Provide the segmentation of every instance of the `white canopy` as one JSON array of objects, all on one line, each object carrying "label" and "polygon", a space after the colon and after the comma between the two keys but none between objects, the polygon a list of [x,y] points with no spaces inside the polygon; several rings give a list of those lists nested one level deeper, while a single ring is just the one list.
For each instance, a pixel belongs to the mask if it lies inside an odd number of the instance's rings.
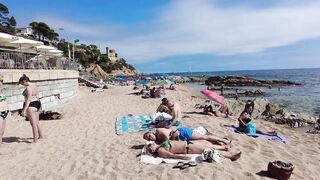
[{"label": "white canopy", "polygon": [[15,40],[9,43],[13,44],[22,44],[34,46],[37,45],[43,45],[43,42],[32,40],[19,37],[19,39],[17,40]]},{"label": "white canopy", "polygon": [[62,53],[63,51],[56,49],[52,49],[54,50],[49,50],[50,53]]},{"label": "white canopy", "polygon": [[36,48],[37,52],[41,52],[47,54],[49,52],[51,51],[49,50],[54,50],[55,48],[51,46],[43,45],[38,46]]},{"label": "white canopy", "polygon": [[6,44],[6,46],[7,46],[23,49],[31,48],[36,46],[44,44],[43,43],[43,42],[27,39],[19,37],[18,40],[11,41],[11,42]]}]

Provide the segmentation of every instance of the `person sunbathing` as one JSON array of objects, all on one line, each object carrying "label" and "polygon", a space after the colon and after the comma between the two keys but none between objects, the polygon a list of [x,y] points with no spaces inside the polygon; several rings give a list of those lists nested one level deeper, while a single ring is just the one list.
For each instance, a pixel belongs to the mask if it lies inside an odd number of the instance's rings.
[{"label": "person sunbathing", "polygon": [[[193,132],[192,129],[185,127],[181,127],[174,131],[164,128],[157,128],[155,132],[146,132],[143,136],[144,139],[148,141],[155,141],[155,143],[159,144],[163,143],[166,139],[177,140],[187,141],[194,140],[206,140],[212,143],[212,144],[229,145],[232,143],[227,139],[220,138],[213,135],[203,135]],[[222,147],[226,149],[226,146]]]},{"label": "person sunbathing", "polygon": [[182,115],[180,105],[178,103],[174,103],[170,101],[166,98],[164,98],[161,100],[162,102],[157,109],[157,112],[165,112],[171,115],[172,117],[172,121],[171,123],[166,125],[165,127],[169,128],[171,126],[176,124],[176,122],[181,120]]},{"label": "person sunbathing", "polygon": [[[247,103],[245,106],[245,107],[244,111],[243,111],[238,119],[239,125],[238,129],[241,131],[246,132],[247,127],[248,125],[252,120],[251,113],[252,115],[254,104],[252,103]],[[272,135],[276,136],[277,135],[276,131],[268,130],[267,130],[263,128],[257,128],[256,126],[256,132],[267,135]]]},{"label": "person sunbathing", "polygon": [[[189,143],[185,141],[177,141],[167,140],[162,143],[163,144],[157,145],[159,144],[153,143],[148,145],[146,151],[154,155],[158,155],[163,158],[170,158],[177,159],[190,160],[191,156],[187,154],[202,154],[205,149],[207,148],[214,149],[214,145],[209,142],[204,140],[190,141]],[[241,157],[241,151],[233,151],[230,150],[226,151],[218,151],[219,154],[223,157],[230,159],[231,161],[235,161]]]},{"label": "person sunbathing", "polygon": [[229,108],[225,106],[222,105],[219,109],[220,110],[214,110],[212,106],[213,105],[208,105],[210,106],[206,106],[204,109],[204,113],[207,114],[211,115],[210,114],[210,113],[216,116],[216,117],[220,117],[227,118],[229,115]]},{"label": "person sunbathing", "polygon": [[172,84],[170,84],[169,89],[170,90],[176,90],[175,86]]}]

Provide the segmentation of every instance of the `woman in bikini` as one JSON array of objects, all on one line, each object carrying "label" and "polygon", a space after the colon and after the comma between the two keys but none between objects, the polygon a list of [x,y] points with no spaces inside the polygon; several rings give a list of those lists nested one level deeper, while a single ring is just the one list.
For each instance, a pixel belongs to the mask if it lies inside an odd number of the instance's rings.
[{"label": "woman in bikini", "polygon": [[4,76],[0,75],[0,148],[2,143],[2,138],[4,134],[6,123],[6,119],[8,115],[9,111],[8,104],[6,102],[6,97],[3,93],[3,77]]},{"label": "woman in bikini", "polygon": [[[244,111],[243,111],[238,119],[239,125],[238,129],[241,131],[246,132],[246,129],[248,125],[252,120],[251,115],[252,114],[254,105],[253,102],[245,104],[245,108]],[[275,136],[277,135],[276,131],[269,130],[263,129],[265,128],[260,128],[256,127],[256,132],[267,135]]]},{"label": "woman in bikini", "polygon": [[204,113],[207,114],[211,113],[217,117],[228,118],[230,112],[229,111],[228,107],[222,105],[219,109],[220,110],[214,110],[212,106],[213,105],[208,105],[210,106],[206,106],[204,109]]},{"label": "woman in bikini", "polygon": [[[167,140],[162,143],[163,144],[157,145],[156,143],[150,144],[147,147],[147,151],[151,153],[152,154],[158,154],[160,157],[165,158],[181,159],[186,160],[190,160],[191,156],[187,154],[201,154],[206,148],[210,148],[214,149],[213,145],[209,142],[204,140],[190,141],[191,142],[181,141],[177,141]],[[229,159],[232,161],[239,159],[241,155],[241,151],[218,151],[221,156]]]},{"label": "woman in bikini", "polygon": [[31,83],[29,78],[24,74],[19,80],[19,84],[25,86],[25,91],[24,89],[23,95],[25,98],[25,100],[22,112],[22,116],[26,116],[29,120],[32,127],[33,135],[34,140],[32,141],[36,144],[37,140],[43,138],[43,135],[41,129],[39,125],[39,111],[41,108],[41,103],[39,99],[39,95],[38,90],[35,84]]}]

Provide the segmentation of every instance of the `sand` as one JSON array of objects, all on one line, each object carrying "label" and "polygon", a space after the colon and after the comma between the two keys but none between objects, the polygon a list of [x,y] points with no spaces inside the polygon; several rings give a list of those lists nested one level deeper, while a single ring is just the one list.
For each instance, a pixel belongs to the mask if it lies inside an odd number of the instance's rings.
[{"label": "sand", "polygon": [[[280,160],[293,163],[296,167],[290,179],[317,179],[320,175],[319,167],[320,157],[320,135],[303,134],[287,127],[257,120],[256,122],[258,126],[264,125],[273,128],[289,141],[288,145],[261,139],[256,139],[230,132],[222,125],[236,125],[236,121],[195,114],[189,114],[192,118],[185,119],[182,124],[189,127],[205,126],[210,132],[223,137],[227,136],[233,140],[233,145],[242,151],[242,157],[236,162],[224,160],[222,164],[210,163],[202,163],[197,166],[183,170],[172,169],[172,165],[167,164],[155,165],[145,165],[139,164],[139,154],[141,146],[145,142],[142,138],[143,132],[120,135],[116,135],[114,122],[117,116],[129,114],[148,114],[154,112],[161,99],[143,99],[139,96],[129,95],[132,91],[132,87],[119,87],[99,93],[92,93],[86,88],[81,88],[79,95],[65,105],[62,112],[64,116],[62,120],[40,121],[45,135],[44,139],[35,144],[31,143],[32,133],[29,123],[16,115],[11,119],[7,120],[7,126],[0,152],[7,154],[0,156],[0,179],[6,180],[31,179],[114,179],[217,179],[270,179],[263,175],[262,171],[266,170],[269,161]],[[171,98],[180,103],[183,112],[200,111],[192,107],[197,103],[203,102],[205,100],[191,97],[191,91],[183,87],[178,87],[178,91],[167,91],[166,97]]]}]

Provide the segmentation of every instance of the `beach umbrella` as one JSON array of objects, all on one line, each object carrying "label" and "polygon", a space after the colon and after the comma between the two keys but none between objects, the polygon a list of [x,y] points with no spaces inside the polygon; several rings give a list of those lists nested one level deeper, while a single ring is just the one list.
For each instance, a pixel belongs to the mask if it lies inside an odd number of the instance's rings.
[{"label": "beach umbrella", "polygon": [[220,96],[220,95],[213,91],[207,90],[204,90],[200,91],[200,92],[210,99],[211,100],[212,100],[222,105],[224,105],[224,98]]},{"label": "beach umbrella", "polygon": [[156,82],[155,81],[155,85],[162,85],[173,84],[173,81],[172,81],[168,79],[164,80],[160,80]]},{"label": "beach umbrella", "polygon": [[37,46],[36,49],[39,51],[48,51],[56,49],[55,48],[51,46],[43,45],[39,45],[41,46]]},{"label": "beach umbrella", "polygon": [[143,86],[143,85],[147,85],[151,83],[150,82],[146,80],[141,80],[136,82],[138,83],[136,84],[139,84]]},{"label": "beach umbrella", "polygon": [[43,42],[32,40],[19,37],[18,40],[11,41],[10,44],[14,45],[21,48],[26,48],[35,47],[41,45],[43,45]]},{"label": "beach umbrella", "polygon": [[12,35],[4,33],[1,33],[0,31],[0,41],[1,45],[7,43],[8,43],[14,40],[18,39],[19,38]]},{"label": "beach umbrella", "polygon": [[159,76],[166,77],[171,76],[169,74],[165,73],[159,73]]},{"label": "beach umbrella", "polygon": [[61,53],[59,54],[63,53],[63,51],[56,49],[52,49],[54,50],[49,50],[50,53]]},{"label": "beach umbrella", "polygon": [[166,79],[165,81],[169,84],[173,84],[174,82],[174,80],[170,79]]}]

